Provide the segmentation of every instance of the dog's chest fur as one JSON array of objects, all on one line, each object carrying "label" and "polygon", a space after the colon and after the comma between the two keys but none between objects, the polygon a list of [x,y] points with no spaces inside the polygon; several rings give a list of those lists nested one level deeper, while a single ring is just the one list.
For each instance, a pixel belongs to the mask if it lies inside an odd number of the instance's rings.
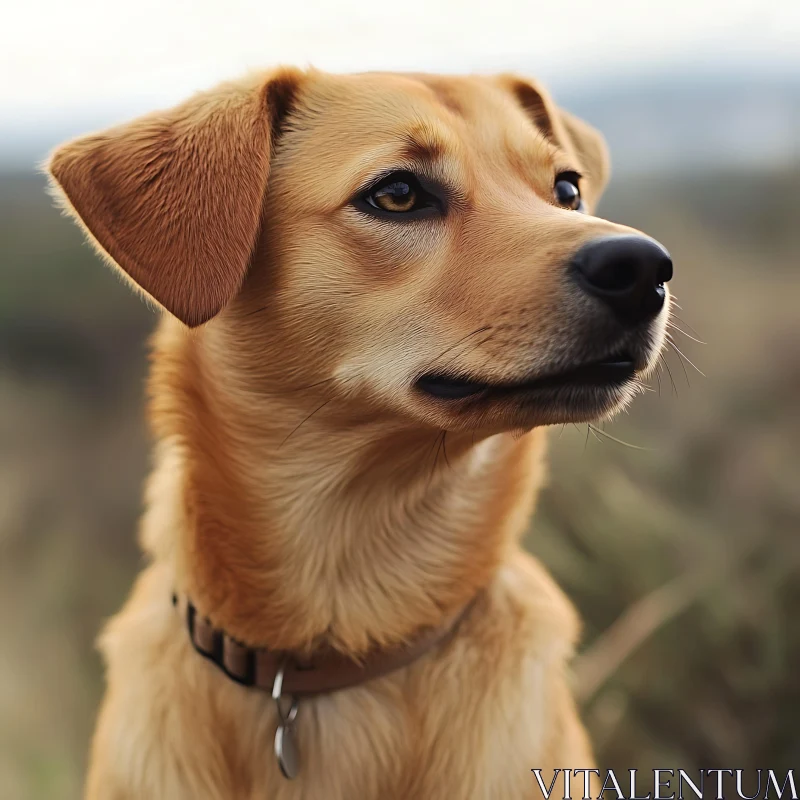
[{"label": "dog's chest fur", "polygon": [[576,768],[591,766],[589,752],[563,678],[565,659],[569,656],[576,627],[573,613],[564,597],[536,562],[519,553],[472,609],[454,639],[402,671],[354,689],[302,702],[297,724],[302,760],[301,777],[292,783],[281,777],[272,749],[276,720],[272,701],[264,692],[239,687],[192,651],[179,618],[169,603],[169,574],[163,566],[153,565],[142,575],[126,608],[112,621],[101,642],[109,667],[109,689],[94,742],[94,762],[104,766],[89,777],[99,785],[120,787],[116,798],[148,797],[154,800],[262,800],[268,798],[399,800],[406,798],[516,798],[534,795],[531,768],[551,769],[575,760]]}]

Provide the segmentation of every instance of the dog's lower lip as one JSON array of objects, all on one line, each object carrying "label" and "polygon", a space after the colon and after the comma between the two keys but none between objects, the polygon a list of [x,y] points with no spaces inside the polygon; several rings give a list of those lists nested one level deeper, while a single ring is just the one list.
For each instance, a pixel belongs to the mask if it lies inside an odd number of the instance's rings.
[{"label": "dog's lower lip", "polygon": [[631,379],[635,372],[634,362],[625,356],[604,361],[589,363],[557,373],[525,381],[493,384],[433,373],[423,375],[416,382],[417,388],[430,395],[442,399],[455,400],[487,394],[502,396],[517,393],[564,386],[587,387],[598,387],[619,385]]}]

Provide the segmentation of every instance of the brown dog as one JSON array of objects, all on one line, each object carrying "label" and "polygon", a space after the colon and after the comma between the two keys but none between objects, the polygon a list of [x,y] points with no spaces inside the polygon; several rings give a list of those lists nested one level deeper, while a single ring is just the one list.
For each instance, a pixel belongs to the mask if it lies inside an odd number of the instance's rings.
[{"label": "brown dog", "polygon": [[[281,69],[220,86],[172,109],[61,146],[48,163],[56,188],[97,247],[153,301],[167,310],[153,344],[150,413],[158,443],[141,536],[150,561],[127,604],[101,637],[110,682],[93,743],[87,793],[92,800],[176,800],[294,798],[464,799],[541,797],[531,769],[591,768],[593,758],[568,688],[567,665],[579,629],[574,611],[542,568],[519,547],[542,475],[546,425],[607,417],[628,403],[657,357],[664,335],[671,264],[663,247],[634,231],[590,215],[608,177],[605,147],[595,130],[554,106],[540,86],[519,78],[366,74],[345,76]],[[281,726],[270,686],[285,705],[300,697],[296,721]],[[280,770],[293,772],[291,742],[301,753],[297,780],[287,781]]]}]

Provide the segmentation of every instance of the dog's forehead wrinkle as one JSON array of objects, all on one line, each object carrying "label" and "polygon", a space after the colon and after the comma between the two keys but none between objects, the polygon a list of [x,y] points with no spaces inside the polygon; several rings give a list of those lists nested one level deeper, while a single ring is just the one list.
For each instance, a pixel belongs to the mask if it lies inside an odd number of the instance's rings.
[{"label": "dog's forehead wrinkle", "polygon": [[331,159],[341,157],[342,137],[346,135],[347,149],[355,158],[363,148],[401,139],[410,158],[429,159],[449,154],[464,162],[472,152],[475,163],[484,164],[483,177],[506,173],[521,163],[535,169],[539,164],[548,170],[558,151],[529,120],[507,91],[483,78],[367,73],[353,76],[330,76],[317,87],[311,88],[295,113],[289,130],[303,134],[313,150],[326,138],[332,143]]},{"label": "dog's forehead wrinkle", "polygon": [[407,87],[412,86],[418,90],[422,88],[446,110],[451,113],[458,116],[462,115],[464,111],[463,103],[459,95],[459,84],[471,80],[464,76],[445,76],[426,73],[413,72],[401,73],[361,73],[366,76],[378,76],[392,80],[400,79],[397,83]]},{"label": "dog's forehead wrinkle", "polygon": [[458,78],[425,74],[419,74],[416,78],[431,91],[441,105],[449,112],[459,117],[464,117],[466,110],[463,94]]},{"label": "dog's forehead wrinkle", "polygon": [[409,124],[406,130],[400,132],[400,136],[406,147],[404,154],[409,160],[430,161],[437,160],[451,151],[457,149],[457,139],[440,123],[435,125],[432,120],[421,117]]}]

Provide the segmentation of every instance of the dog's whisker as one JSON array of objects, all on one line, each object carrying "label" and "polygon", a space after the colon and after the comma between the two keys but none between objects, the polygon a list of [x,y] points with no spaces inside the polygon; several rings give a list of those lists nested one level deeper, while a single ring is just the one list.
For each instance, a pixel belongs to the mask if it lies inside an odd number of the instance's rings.
[{"label": "dog's whisker", "polygon": [[707,345],[707,342],[701,340],[683,330],[671,319],[668,323],[667,327],[669,330],[673,330],[683,335],[689,339],[699,344]]},{"label": "dog's whisker", "polygon": [[677,314],[670,314],[670,321],[675,320],[679,322],[689,330],[693,334],[698,337],[700,337],[699,332],[694,329],[691,325]]},{"label": "dog's whisker", "polygon": [[452,469],[447,453],[446,448],[446,435],[447,431],[445,431],[442,438],[442,445],[444,458],[446,463],[448,467]]},{"label": "dog's whisker", "polygon": [[676,346],[671,336],[668,333],[665,338],[665,342],[672,352],[674,352],[678,358],[679,363],[684,374],[687,386],[691,386],[690,382],[681,353]]},{"label": "dog's whisker", "polygon": [[672,348],[679,356],[683,360],[684,360],[698,372],[702,377],[707,377],[680,349],[669,334],[667,334],[667,340],[669,344]]},{"label": "dog's whisker", "polygon": [[492,330],[492,325],[485,325],[473,331],[460,339],[445,349],[434,361],[434,364],[438,362],[448,353],[461,344],[467,341],[474,336],[487,331]]},{"label": "dog's whisker", "polygon": [[[341,388],[343,388],[355,380],[362,376],[359,374],[354,374],[342,379],[337,376],[333,376],[329,378],[301,387],[296,387],[292,389],[280,392],[265,392],[270,396],[280,396],[319,387],[338,381]],[[332,397],[328,397],[329,400],[335,399]]]},{"label": "dog's whisker", "polygon": [[674,343],[667,336],[667,344],[678,356],[679,363],[684,373],[685,379],[689,388],[691,388],[689,377],[679,351],[675,347]]},{"label": "dog's whisker", "polygon": [[598,434],[609,440],[621,445],[632,449],[646,451],[652,449],[650,448],[644,447],[627,442],[615,437],[603,430],[597,428],[590,423],[588,426],[595,434]]},{"label": "dog's whisker", "polygon": [[261,313],[262,313],[268,309],[268,306],[264,306],[262,307],[250,312],[248,312],[242,316],[248,317]]},{"label": "dog's whisker", "polygon": [[[591,429],[591,425],[587,425],[587,430],[584,445],[584,452],[585,452],[588,446],[589,439],[590,433],[592,433]],[[599,438],[596,435],[595,433],[595,438]]]},{"label": "dog's whisker", "polygon": [[[490,335],[473,345],[470,349],[465,352],[460,353],[456,358],[465,358],[470,355],[476,350],[488,342],[493,338],[493,334]],[[448,365],[448,369],[451,367],[453,362],[451,361]]]},{"label": "dog's whisker", "polygon": [[281,449],[292,436],[307,422],[319,411],[324,407],[335,399],[334,397],[329,397],[313,411],[304,418],[289,434],[281,443],[277,449]]},{"label": "dog's whisker", "polygon": [[427,485],[429,487],[434,475],[436,466],[436,462],[438,459],[438,443],[440,439],[440,433],[438,430],[434,435],[432,443],[426,452],[425,461],[429,461],[432,454],[434,456],[431,468],[428,474]]},{"label": "dog's whisker", "polygon": [[[277,449],[281,449],[291,437],[319,411],[336,398],[335,396],[331,396],[318,406],[299,423],[287,436],[279,445]],[[341,385],[344,386],[359,377],[358,375],[352,375],[342,380]],[[332,378],[319,383],[326,383],[334,379]]]},{"label": "dog's whisker", "polygon": [[663,353],[659,357],[660,361],[666,369],[672,388],[674,395],[677,396],[678,394],[677,388],[669,365]]},{"label": "dog's whisker", "polygon": [[428,485],[429,485],[435,473],[438,462],[439,456],[446,432],[445,430],[442,430],[441,435],[437,434],[434,444],[435,444],[435,455],[428,481]]},{"label": "dog's whisker", "polygon": [[660,399],[661,393],[662,389],[661,384],[661,378],[662,370],[661,359],[660,356],[656,363],[656,366],[654,372],[657,381],[658,391],[658,395]]}]

